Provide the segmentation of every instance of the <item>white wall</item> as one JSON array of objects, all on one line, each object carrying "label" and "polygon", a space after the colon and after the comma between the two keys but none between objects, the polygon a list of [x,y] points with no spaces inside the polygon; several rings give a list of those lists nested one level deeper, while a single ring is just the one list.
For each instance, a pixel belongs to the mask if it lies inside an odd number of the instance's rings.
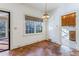
[{"label": "white wall", "polygon": [[24,30],[25,26],[24,21],[25,20],[24,15],[27,15],[39,17],[41,16],[41,12],[37,10],[27,6],[18,4],[0,4],[0,8],[1,10],[10,11],[11,13],[11,49],[19,47],[30,44],[40,41],[45,39],[45,23],[44,21],[43,28],[43,32],[39,34],[32,34],[26,35],[24,34]]},{"label": "white wall", "polygon": [[[76,28],[77,28],[76,31],[76,48],[79,49],[79,28],[78,30],[79,24],[79,4],[63,4],[58,8],[56,9],[54,13],[53,13],[51,18],[49,19],[48,24],[48,33],[49,31],[48,35],[50,39],[51,37],[52,41],[52,42],[56,42],[57,43],[62,44],[61,41],[61,16],[66,14],[69,13],[73,12],[77,12],[77,16],[76,23],[77,21]],[[74,44],[72,41],[70,44],[73,48]]]}]

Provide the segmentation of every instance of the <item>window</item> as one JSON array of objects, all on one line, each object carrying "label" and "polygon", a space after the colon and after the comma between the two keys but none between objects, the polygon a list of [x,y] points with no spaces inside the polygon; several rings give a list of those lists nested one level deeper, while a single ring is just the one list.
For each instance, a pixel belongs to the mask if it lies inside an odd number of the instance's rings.
[{"label": "window", "polygon": [[36,33],[42,32],[42,24],[41,26],[42,22],[36,22]]},{"label": "window", "polygon": [[25,32],[26,34],[31,33],[41,33],[42,31],[42,26],[43,20],[41,19],[29,16],[26,16],[25,19]]},{"label": "window", "polygon": [[6,22],[1,20],[0,21],[0,38],[2,38],[6,37]]},{"label": "window", "polygon": [[27,20],[25,24],[26,24],[26,33],[34,33],[34,22],[32,21]]}]

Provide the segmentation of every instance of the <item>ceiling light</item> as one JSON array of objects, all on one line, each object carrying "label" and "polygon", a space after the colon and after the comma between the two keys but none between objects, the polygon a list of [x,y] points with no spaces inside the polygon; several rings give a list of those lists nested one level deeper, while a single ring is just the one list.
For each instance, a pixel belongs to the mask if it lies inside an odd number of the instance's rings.
[{"label": "ceiling light", "polygon": [[49,16],[47,10],[47,3],[45,3],[45,9],[44,13],[42,17],[43,19],[48,20]]}]

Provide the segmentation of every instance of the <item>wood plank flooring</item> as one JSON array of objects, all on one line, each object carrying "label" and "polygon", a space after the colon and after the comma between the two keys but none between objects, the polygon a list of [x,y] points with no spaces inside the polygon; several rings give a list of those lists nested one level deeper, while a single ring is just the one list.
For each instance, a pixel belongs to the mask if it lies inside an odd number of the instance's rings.
[{"label": "wood plank flooring", "polygon": [[21,47],[16,49],[14,49],[11,51],[9,51],[9,55],[12,56],[79,56],[79,51],[77,51],[73,49],[71,49],[67,47],[58,45],[58,44],[45,40],[37,43],[36,43],[26,46]]}]

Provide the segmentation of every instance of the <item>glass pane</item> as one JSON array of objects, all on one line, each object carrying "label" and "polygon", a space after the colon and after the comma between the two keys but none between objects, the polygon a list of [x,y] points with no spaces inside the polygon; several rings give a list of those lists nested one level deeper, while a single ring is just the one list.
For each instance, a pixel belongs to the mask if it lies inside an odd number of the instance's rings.
[{"label": "glass pane", "polygon": [[29,25],[29,21],[27,21],[25,22],[26,28],[26,33],[30,33],[28,31]]},{"label": "glass pane", "polygon": [[5,21],[1,21],[0,19],[0,38],[2,38],[6,36],[6,26]]},{"label": "glass pane", "polygon": [[27,22],[26,20],[26,33],[34,33],[34,21],[29,21]]},{"label": "glass pane", "polygon": [[42,22],[37,22],[36,25],[36,33],[38,33],[42,32]]}]

